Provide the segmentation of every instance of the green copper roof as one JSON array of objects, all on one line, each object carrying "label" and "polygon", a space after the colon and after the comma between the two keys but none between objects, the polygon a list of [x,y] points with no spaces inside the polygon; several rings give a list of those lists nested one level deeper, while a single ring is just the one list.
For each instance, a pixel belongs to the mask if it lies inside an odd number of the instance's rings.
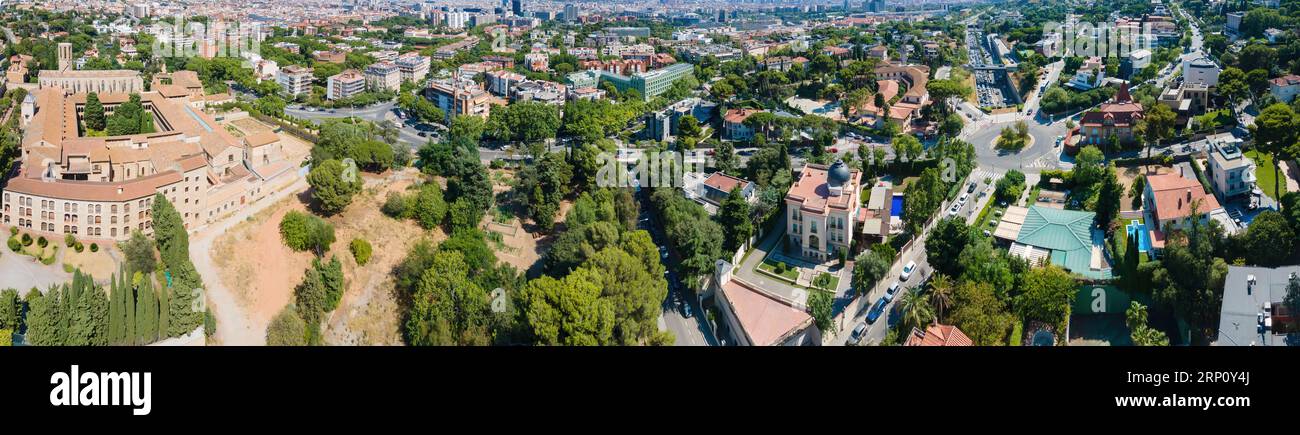
[{"label": "green copper roof", "polygon": [[1015,242],[1051,250],[1051,262],[1078,274],[1092,278],[1110,278],[1109,267],[1102,270],[1091,270],[1091,262],[1093,247],[1102,247],[1102,234],[1092,228],[1096,213],[1090,212],[1058,209],[1033,205],[1029,210]]}]

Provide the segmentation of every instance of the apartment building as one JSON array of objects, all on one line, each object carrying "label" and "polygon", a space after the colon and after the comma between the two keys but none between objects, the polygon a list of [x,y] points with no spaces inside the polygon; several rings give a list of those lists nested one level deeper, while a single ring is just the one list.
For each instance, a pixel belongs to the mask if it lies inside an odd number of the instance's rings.
[{"label": "apartment building", "polygon": [[365,74],[366,85],[369,89],[376,90],[380,90],[395,91],[399,90],[402,82],[400,68],[393,62],[377,62],[366,67]]},{"label": "apartment building", "polygon": [[282,90],[282,92],[291,97],[296,97],[300,95],[310,95],[311,91],[311,87],[314,79],[313,69],[296,65],[291,65],[280,69],[277,75],[276,79]]},{"label": "apartment building", "polygon": [[365,91],[367,83],[366,77],[356,70],[349,69],[328,78],[326,99],[333,100],[351,97],[361,93]]}]

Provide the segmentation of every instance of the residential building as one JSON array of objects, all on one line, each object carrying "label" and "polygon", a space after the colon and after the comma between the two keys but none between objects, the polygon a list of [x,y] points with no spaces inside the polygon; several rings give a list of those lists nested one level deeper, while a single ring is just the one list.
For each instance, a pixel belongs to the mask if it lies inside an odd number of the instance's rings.
[{"label": "residential building", "polygon": [[510,93],[510,101],[515,102],[530,101],[559,106],[565,103],[567,95],[567,87],[561,84],[549,81],[535,80],[527,80],[520,82],[514,86]]},{"label": "residential building", "polygon": [[836,258],[838,253],[849,249],[861,203],[859,197],[861,190],[861,172],[851,169],[840,159],[829,165],[806,164],[785,197],[787,220],[791,227],[787,230],[788,246],[798,251],[803,257],[823,261]]},{"label": "residential building", "polygon": [[311,95],[311,88],[314,78],[313,69],[296,65],[291,65],[281,69],[277,77],[277,82],[284,93],[291,97],[295,97],[299,95]]},{"label": "residential building", "polygon": [[539,72],[543,72],[549,70],[549,56],[545,53],[539,53],[535,52],[533,53],[529,53],[525,55],[525,65],[530,71]]},{"label": "residential building", "polygon": [[445,122],[449,122],[455,116],[476,116],[484,119],[488,116],[492,105],[505,105],[507,101],[491,94],[472,81],[463,79],[439,80],[433,81],[425,91],[426,97],[437,105],[445,114],[446,118]]},{"label": "residential building", "polygon": [[1208,169],[1205,174],[1217,198],[1222,202],[1226,202],[1236,197],[1251,194],[1256,187],[1257,180],[1255,172],[1256,168],[1254,162],[1244,156],[1241,147],[1242,141],[1229,133],[1224,133],[1207,138],[1209,158],[1207,160]]},{"label": "residential building", "polygon": [[1229,266],[1223,285],[1220,320],[1212,346],[1299,346],[1296,332],[1300,331],[1300,313],[1296,313],[1285,302],[1292,286],[1300,286],[1300,265],[1275,268],[1239,266]]},{"label": "residential building", "polygon": [[731,337],[731,342],[739,346],[794,346],[817,345],[821,343],[821,333],[806,310],[799,305],[781,296],[732,275],[733,266],[725,260],[718,260],[710,285],[720,316],[719,322],[725,324]]},{"label": "residential building", "polygon": [[1271,94],[1279,101],[1290,103],[1300,91],[1300,76],[1293,74],[1289,74],[1284,76],[1271,79],[1269,82],[1269,89]]},{"label": "residential building", "polygon": [[328,78],[327,83],[327,91],[326,96],[328,100],[333,100],[351,97],[366,91],[367,78],[359,72],[353,69],[349,69]]},{"label": "residential building", "polygon": [[496,70],[485,74],[485,81],[488,91],[495,95],[503,97],[508,97],[513,87],[525,81],[526,77],[521,74],[507,70]]},{"label": "residential building", "polygon": [[952,325],[943,325],[935,323],[928,326],[924,331],[914,326],[904,345],[907,346],[974,346],[973,341],[958,328]]},{"label": "residential building", "polygon": [[735,141],[746,141],[752,139],[755,133],[754,129],[745,124],[745,120],[757,113],[766,112],[764,109],[742,108],[740,109],[730,109],[724,114],[723,121],[723,138]]},{"label": "residential building", "polygon": [[420,83],[425,78],[429,71],[431,62],[429,57],[413,52],[401,55],[395,62],[399,69],[401,80],[404,82]]},{"label": "residential building", "polygon": [[1108,144],[1111,136],[1116,136],[1121,143],[1128,143],[1135,140],[1133,130],[1138,121],[1142,119],[1143,109],[1142,105],[1132,101],[1127,83],[1122,84],[1110,102],[1102,104],[1099,109],[1087,112],[1080,119],[1080,131],[1083,143],[1079,146]]},{"label": "residential building", "polygon": [[1222,70],[1214,60],[1205,53],[1199,52],[1184,59],[1182,64],[1183,76],[1183,83],[1188,84],[1201,84],[1211,88],[1217,86],[1219,74]]},{"label": "residential building", "polygon": [[[1158,252],[1164,248],[1167,234],[1176,229],[1186,228],[1190,224],[1194,211],[1201,216],[1200,221],[1207,224],[1212,215],[1219,214],[1227,215],[1215,197],[1206,193],[1204,188],[1200,182],[1176,173],[1147,176],[1143,200],[1144,210],[1147,217],[1145,221],[1150,234],[1151,247]],[[1224,228],[1229,232],[1235,232],[1235,227]]]},{"label": "residential building", "polygon": [[1034,205],[1030,207],[1008,207],[994,233],[995,238],[1010,245],[1009,254],[1026,259],[1031,265],[1050,263],[1089,279],[1111,279],[1111,268],[1104,251],[1104,233],[1094,225],[1095,213]]},{"label": "residential building", "polygon": [[366,67],[365,72],[365,78],[367,87],[374,90],[396,91],[400,89],[402,82],[400,68],[393,62],[385,61],[375,63]]}]

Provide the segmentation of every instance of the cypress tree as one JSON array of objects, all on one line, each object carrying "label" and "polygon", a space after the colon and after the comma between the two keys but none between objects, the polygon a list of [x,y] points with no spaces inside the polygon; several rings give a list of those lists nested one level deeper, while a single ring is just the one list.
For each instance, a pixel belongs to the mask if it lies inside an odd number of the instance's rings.
[{"label": "cypress tree", "polygon": [[117,283],[117,274],[113,273],[110,278],[108,300],[108,342],[114,345],[118,344],[120,335],[121,325],[119,320],[120,314],[120,307],[118,303],[118,299],[120,294]]},{"label": "cypress tree", "polygon": [[157,328],[158,306],[151,279],[146,276],[142,281],[140,289],[140,298],[141,302],[138,305],[140,312],[137,316],[141,323],[140,331],[142,344],[147,344],[156,341],[158,337]]},{"label": "cypress tree", "polygon": [[91,286],[80,293],[77,309],[77,323],[79,327],[75,332],[79,345],[102,346],[108,344],[108,338],[106,334],[109,319],[108,314],[108,308],[109,302],[101,286]]},{"label": "cypress tree", "polygon": [[83,119],[86,129],[102,131],[106,129],[106,121],[104,108],[98,97],[97,93],[92,92],[87,95],[87,100],[83,114]]},{"label": "cypress tree", "polygon": [[166,287],[165,284],[160,284],[159,292],[159,310],[158,335],[160,339],[165,338],[170,336],[170,316],[169,295],[170,289]]},{"label": "cypress tree", "polygon": [[124,309],[125,315],[125,328],[124,341],[126,345],[134,345],[138,344],[138,332],[137,332],[135,284],[136,279],[129,283],[124,282],[123,296],[125,303]]},{"label": "cypress tree", "polygon": [[[64,344],[59,334],[60,310],[60,290],[55,286],[43,295],[29,296],[28,329],[27,339],[31,344],[41,346],[54,346]],[[33,289],[34,294],[41,291]]]}]

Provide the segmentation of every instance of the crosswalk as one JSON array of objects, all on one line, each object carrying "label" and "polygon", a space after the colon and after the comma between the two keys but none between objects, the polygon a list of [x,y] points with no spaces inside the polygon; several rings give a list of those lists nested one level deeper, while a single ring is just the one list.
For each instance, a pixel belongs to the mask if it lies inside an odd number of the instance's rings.
[{"label": "crosswalk", "polygon": [[1040,169],[1047,168],[1053,168],[1057,167],[1057,162],[1054,155],[1044,155],[1024,164],[1024,168],[1036,168]]},{"label": "crosswalk", "polygon": [[1005,170],[994,168],[975,168],[972,172],[969,178],[969,182],[981,182],[986,178],[987,178],[994,182],[1005,174]]}]

